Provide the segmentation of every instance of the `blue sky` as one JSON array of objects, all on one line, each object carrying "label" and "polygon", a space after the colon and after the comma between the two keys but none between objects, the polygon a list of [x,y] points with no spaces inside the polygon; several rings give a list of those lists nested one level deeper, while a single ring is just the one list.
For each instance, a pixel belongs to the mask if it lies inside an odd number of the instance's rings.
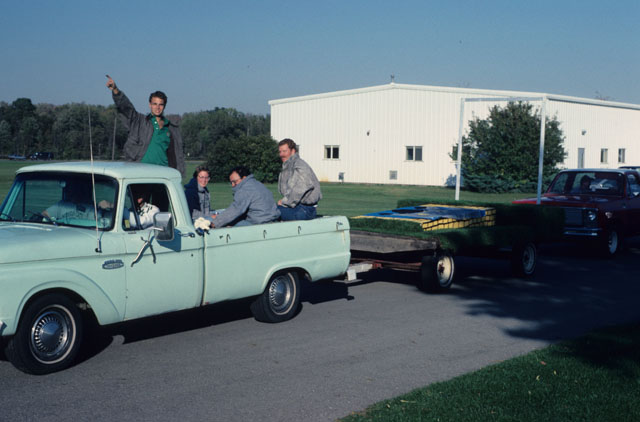
[{"label": "blue sky", "polygon": [[269,112],[267,100],[385,84],[394,73],[396,83],[533,91],[593,98],[598,94],[620,102],[640,104],[640,0],[624,1],[455,1],[317,1],[134,1],[95,2],[91,0],[43,1],[6,1],[0,7],[0,101],[11,102],[20,97],[31,98],[34,103],[62,104],[72,102],[107,105],[111,102],[104,75],[108,73],[139,109],[147,109],[148,93],[160,89],[168,94],[167,113],[180,113],[232,106],[242,112],[264,114]]}]

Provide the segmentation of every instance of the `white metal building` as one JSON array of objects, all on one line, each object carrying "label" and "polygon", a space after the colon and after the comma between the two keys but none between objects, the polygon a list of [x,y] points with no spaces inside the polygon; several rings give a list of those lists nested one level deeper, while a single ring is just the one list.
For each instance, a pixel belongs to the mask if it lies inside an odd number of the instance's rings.
[{"label": "white metal building", "polygon": [[[456,165],[449,156],[458,140],[462,98],[482,98],[529,97],[544,98],[547,118],[557,117],[565,138],[564,148],[568,154],[562,167],[614,168],[623,165],[640,165],[640,105],[628,104],[549,94],[398,84],[392,83],[385,85],[268,101],[271,108],[271,134],[274,139],[290,138],[300,145],[300,154],[312,167],[321,181],[365,183],[389,183],[423,185],[455,185]],[[493,105],[506,106],[505,101],[465,102],[463,119],[465,130],[469,121],[476,117],[485,118]],[[542,100],[532,101],[536,109],[541,109]],[[537,163],[538,156],[531,158]]]}]

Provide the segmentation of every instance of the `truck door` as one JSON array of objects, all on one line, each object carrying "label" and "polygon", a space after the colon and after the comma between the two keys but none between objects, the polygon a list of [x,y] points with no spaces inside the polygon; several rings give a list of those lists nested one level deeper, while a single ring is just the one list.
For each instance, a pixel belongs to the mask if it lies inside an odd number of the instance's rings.
[{"label": "truck door", "polygon": [[[125,194],[121,225],[126,245],[126,258],[125,263],[127,292],[125,320],[194,307],[200,304],[202,292],[203,269],[202,258],[202,241],[199,237],[181,236],[189,231],[190,223],[177,221],[166,185],[161,183],[128,184]],[[156,211],[172,212],[177,233],[171,242],[160,242],[154,239],[155,233],[148,222],[153,220],[149,214]]]},{"label": "truck door", "polygon": [[634,234],[640,234],[640,181],[635,173],[627,173],[627,190],[628,188],[627,197],[627,205],[629,216],[630,231]]}]

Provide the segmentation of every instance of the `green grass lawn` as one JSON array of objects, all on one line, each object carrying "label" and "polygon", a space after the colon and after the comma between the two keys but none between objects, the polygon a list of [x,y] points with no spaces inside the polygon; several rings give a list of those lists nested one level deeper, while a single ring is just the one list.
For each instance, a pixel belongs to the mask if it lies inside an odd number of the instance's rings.
[{"label": "green grass lawn", "polygon": [[[435,200],[453,200],[455,196],[455,190],[450,188],[427,186],[399,185],[321,183],[324,199],[319,203],[318,210],[319,215],[343,215],[350,217],[367,213],[395,208],[399,199],[414,198],[431,198]],[[4,198],[8,192],[17,169],[24,166],[36,164],[43,162],[0,160],[0,197]],[[461,191],[460,200],[508,203],[515,199],[530,197],[536,194],[483,194]],[[227,183],[209,183],[213,209],[226,208],[232,202],[231,186]],[[185,177],[182,183],[188,182],[198,162],[187,162]],[[276,184],[266,184],[273,193],[276,200],[280,198]]]},{"label": "green grass lawn", "polygon": [[401,396],[375,404],[363,411],[345,417],[342,422],[385,421],[453,421],[457,422],[500,421],[536,422],[541,421],[640,421],[640,324],[595,331],[582,338],[568,341],[461,376],[449,381],[436,383]]}]

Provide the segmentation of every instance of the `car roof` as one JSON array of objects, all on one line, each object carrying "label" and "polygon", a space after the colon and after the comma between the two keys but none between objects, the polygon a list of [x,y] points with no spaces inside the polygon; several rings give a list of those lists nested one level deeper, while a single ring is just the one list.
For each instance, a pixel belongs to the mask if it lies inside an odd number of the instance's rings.
[{"label": "car roof", "polygon": [[622,174],[629,170],[633,170],[632,169],[620,168],[615,169],[603,168],[582,168],[580,169],[568,169],[562,170],[558,173],[575,172],[575,173],[580,172],[588,172],[609,173],[615,173]]},{"label": "car roof", "polygon": [[181,179],[180,173],[173,168],[156,165],[133,162],[101,161],[79,161],[75,162],[61,162],[32,165],[20,168],[15,174],[20,174],[38,172],[65,172],[88,173],[100,174],[117,178],[157,178],[172,179],[176,178]]}]

